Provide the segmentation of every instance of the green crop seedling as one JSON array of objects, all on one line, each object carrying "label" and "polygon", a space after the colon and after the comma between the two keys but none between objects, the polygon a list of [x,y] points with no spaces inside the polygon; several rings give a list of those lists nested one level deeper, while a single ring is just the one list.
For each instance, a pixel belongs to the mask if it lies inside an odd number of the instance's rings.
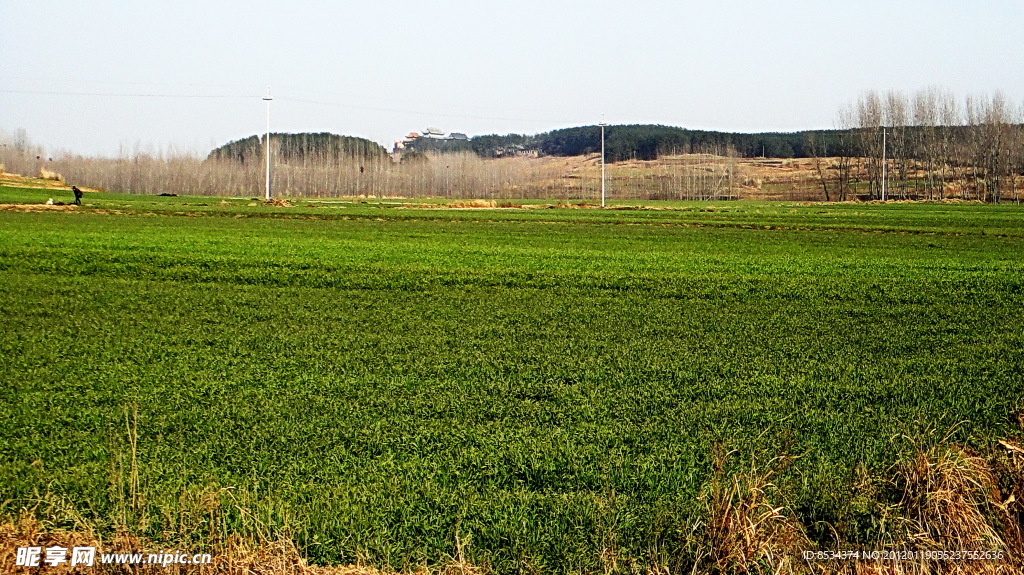
[{"label": "green crop seedling", "polygon": [[[400,570],[441,563],[456,554],[496,572],[604,572],[612,556],[617,570],[664,565],[679,572],[695,561],[694,538],[710,530],[703,513],[730,492],[713,490],[716,465],[744,467],[752,458],[793,457],[770,481],[815,545],[827,545],[832,525],[851,543],[876,541],[881,528],[873,502],[896,496],[851,490],[858,477],[882,474],[909,453],[908,439],[940,436],[980,450],[1012,432],[1023,389],[1024,214],[1018,206],[921,204],[833,205],[663,203],[658,210],[528,209],[455,210],[439,205],[332,203],[271,207],[232,201],[96,194],[77,211],[0,210],[0,451],[0,512],[11,518],[27,508],[68,529],[81,520],[108,534],[125,529],[158,541],[199,545],[212,533],[293,538],[303,555],[316,564],[361,563]],[[0,202],[44,202],[43,192],[0,187]]]}]

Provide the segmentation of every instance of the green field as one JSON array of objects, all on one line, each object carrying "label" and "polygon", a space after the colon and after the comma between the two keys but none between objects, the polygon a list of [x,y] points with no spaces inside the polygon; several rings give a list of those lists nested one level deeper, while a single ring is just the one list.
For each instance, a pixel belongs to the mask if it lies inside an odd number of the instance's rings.
[{"label": "green field", "polygon": [[[808,205],[753,203],[658,203],[659,210],[486,210],[412,209],[395,201],[305,203],[282,209],[200,198],[161,198],[92,193],[75,213],[0,211],[0,516],[31,508],[60,526],[128,527],[157,540],[199,542],[215,533],[294,538],[303,554],[318,564],[360,562],[398,569],[439,563],[456,554],[457,538],[471,562],[502,573],[603,571],[611,549],[621,570],[660,564],[681,571],[694,559],[693,534],[700,532],[715,446],[736,451],[727,464],[736,470],[784,453],[800,456],[775,478],[777,501],[793,510],[817,542],[826,543],[831,525],[853,543],[878,537],[874,511],[850,491],[859,467],[879,477],[909,452],[910,440],[937,441],[944,435],[982,451],[1017,428],[1013,418],[1024,397],[1024,208],[970,204]],[[45,201],[47,192],[0,186],[0,203]]]}]

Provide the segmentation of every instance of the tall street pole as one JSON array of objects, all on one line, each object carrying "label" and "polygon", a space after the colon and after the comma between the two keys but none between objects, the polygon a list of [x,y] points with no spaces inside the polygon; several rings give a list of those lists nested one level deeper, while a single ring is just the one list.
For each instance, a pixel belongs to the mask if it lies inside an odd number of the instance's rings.
[{"label": "tall street pole", "polygon": [[604,208],[606,204],[606,194],[605,171],[605,126],[607,125],[602,117],[601,123],[599,125],[601,129],[601,207]]},{"label": "tall street pole", "polygon": [[886,140],[886,133],[884,125],[882,128],[883,144],[883,155],[882,178],[881,197],[882,201],[886,201],[887,199],[886,179],[887,175]]},{"label": "tall street pole", "polygon": [[270,164],[271,160],[270,135],[270,103],[272,100],[270,93],[270,87],[268,86],[267,96],[262,99],[267,102],[266,127],[266,138],[264,148],[266,159],[266,170],[265,181],[266,185],[265,198],[268,202],[271,198]]}]

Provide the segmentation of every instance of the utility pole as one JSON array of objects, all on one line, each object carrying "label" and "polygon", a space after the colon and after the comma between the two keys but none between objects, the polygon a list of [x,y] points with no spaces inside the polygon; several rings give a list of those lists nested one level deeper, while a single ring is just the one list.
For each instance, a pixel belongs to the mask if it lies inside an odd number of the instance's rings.
[{"label": "utility pole", "polygon": [[882,201],[886,201],[887,199],[886,181],[887,171],[886,144],[886,133],[884,125],[882,128],[883,144],[883,153],[882,160],[883,164],[882,168],[881,197]]},{"label": "utility pole", "polygon": [[605,128],[606,124],[602,114],[602,120],[599,125],[601,129],[601,207],[604,208],[606,204],[605,164]]},{"label": "utility pole", "polygon": [[265,198],[268,202],[271,198],[270,164],[271,160],[270,135],[270,103],[272,100],[270,93],[270,88],[268,85],[267,96],[262,99],[267,102],[266,127],[266,138],[264,148],[266,159],[266,170],[265,181],[266,185]]}]

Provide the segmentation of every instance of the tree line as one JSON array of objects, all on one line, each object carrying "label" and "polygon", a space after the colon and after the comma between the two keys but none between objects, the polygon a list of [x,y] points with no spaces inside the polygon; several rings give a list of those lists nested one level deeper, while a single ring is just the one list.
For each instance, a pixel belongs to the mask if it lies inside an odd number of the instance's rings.
[{"label": "tree line", "polygon": [[[826,199],[846,200],[854,188],[864,188],[869,199],[910,198],[932,199],[952,196],[999,203],[1007,190],[1016,190],[1024,168],[1024,109],[1014,106],[1000,91],[988,96],[970,96],[960,99],[950,92],[937,88],[928,88],[909,94],[897,90],[865,92],[852,104],[842,108],[838,115],[838,128],[828,140],[808,132],[804,149],[815,160]],[[834,157],[829,168],[835,173],[826,175],[821,157]]]},{"label": "tree line", "polygon": [[[661,125],[610,125],[605,128],[605,146],[607,161],[614,162],[632,160],[655,160],[663,156],[698,153],[711,153],[717,149],[722,156],[730,149],[741,157],[794,158],[807,158],[813,155],[807,147],[809,138],[831,149],[842,141],[840,130],[813,130],[796,132],[736,133],[696,130]],[[408,148],[416,151],[440,153],[470,151],[482,157],[494,158],[531,154],[542,156],[575,156],[599,153],[601,149],[600,126],[582,126],[556,130],[535,135],[513,134],[502,135],[494,134],[473,137],[468,140],[439,140],[420,137],[406,144]]]},{"label": "tree line", "polygon": [[[733,133],[695,130],[659,125],[614,125],[605,127],[605,148],[607,161],[654,160],[662,156],[697,153],[719,150],[719,155],[725,155],[726,150],[733,150],[742,157],[754,157],[793,158],[806,157],[804,132],[782,133]],[[538,136],[538,149],[542,155],[568,156],[601,152],[600,128],[596,126],[587,126],[552,131]],[[825,131],[822,137],[829,137]]]},{"label": "tree line", "polygon": [[[612,162],[634,159],[653,160],[665,155],[704,153],[710,150],[720,150],[723,156],[730,148],[743,157],[801,158],[807,157],[805,132],[744,134],[696,130],[660,125],[612,125],[605,128],[605,145],[607,161]],[[583,126],[556,130],[535,135],[515,134],[491,134],[473,137],[468,140],[440,140],[420,137],[406,144],[408,148],[421,152],[472,152],[484,158],[507,157],[517,155],[568,156],[586,155],[600,152],[601,146],[600,128],[596,126]],[[836,139],[831,130],[820,130],[815,132],[828,141]]]},{"label": "tree line", "polygon": [[[662,125],[617,125],[605,127],[607,161],[664,159],[658,165],[612,182],[659,197],[730,198],[736,186],[749,186],[739,158],[809,158],[816,174],[803,181],[820,188],[824,200],[960,198],[994,202],[1017,198],[1024,175],[1024,107],[1016,106],[1002,94],[960,97],[935,87],[911,93],[869,91],[839,110],[834,129],[750,134],[690,130]],[[601,151],[600,127],[583,126],[530,135],[515,134],[478,136],[468,140],[415,140],[399,165],[390,161],[384,147],[363,138],[326,134],[271,134],[274,188],[286,194],[337,195],[428,194],[439,189],[448,198],[483,192],[489,196],[526,194],[590,198],[592,174],[530,161],[526,156],[584,156],[596,171],[593,154]],[[253,136],[226,144],[210,152],[205,161],[188,154],[123,153],[119,158],[93,159],[62,153],[54,159],[29,141],[24,129],[12,134],[0,133],[0,168],[28,174],[54,171],[79,184],[140,193],[154,190],[206,194],[224,193],[242,195],[259,188],[263,178],[264,136]],[[491,162],[501,156],[514,162]]]}]

